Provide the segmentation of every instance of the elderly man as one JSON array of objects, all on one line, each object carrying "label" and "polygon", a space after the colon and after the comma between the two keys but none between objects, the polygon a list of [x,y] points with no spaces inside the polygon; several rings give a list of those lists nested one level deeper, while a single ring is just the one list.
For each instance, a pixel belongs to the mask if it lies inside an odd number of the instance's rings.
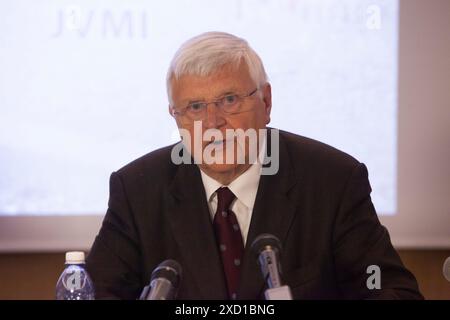
[{"label": "elderly man", "polygon": [[[265,283],[250,247],[254,239],[262,233],[272,234],[280,239],[283,249],[281,260],[284,281],[290,288],[294,299],[312,299],[421,298],[415,278],[404,266],[391,244],[387,230],[380,224],[370,197],[371,190],[366,167],[350,156],[320,142],[279,130],[267,130],[272,106],[271,89],[261,60],[244,39],[226,33],[208,32],[193,38],[183,44],[173,58],[167,77],[169,112],[176,122],[183,142],[157,150],[132,162],[111,175],[109,207],[102,226],[88,257],[87,266],[95,284],[97,298],[136,299],[149,281],[152,270],[163,260],[174,259],[182,265],[183,275],[177,298],[182,299],[263,299]],[[371,268],[378,270],[379,281],[375,286],[370,285]]]}]

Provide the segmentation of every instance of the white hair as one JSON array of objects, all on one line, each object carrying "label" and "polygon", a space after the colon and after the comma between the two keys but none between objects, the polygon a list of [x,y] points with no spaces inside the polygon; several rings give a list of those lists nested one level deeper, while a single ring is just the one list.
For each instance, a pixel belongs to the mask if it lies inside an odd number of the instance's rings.
[{"label": "white hair", "polygon": [[237,69],[242,60],[247,65],[250,76],[256,85],[260,86],[266,83],[268,80],[262,61],[255,51],[250,47],[246,40],[225,32],[207,32],[194,37],[183,43],[174,56],[169,67],[166,80],[167,92],[170,103],[171,101],[171,80],[174,79],[178,80],[181,76],[186,75],[208,76],[226,64],[230,64]]}]

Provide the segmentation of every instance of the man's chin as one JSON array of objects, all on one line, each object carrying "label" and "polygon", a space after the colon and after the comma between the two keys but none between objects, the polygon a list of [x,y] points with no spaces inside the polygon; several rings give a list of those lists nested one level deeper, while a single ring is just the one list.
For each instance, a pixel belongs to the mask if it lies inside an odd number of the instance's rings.
[{"label": "man's chin", "polygon": [[202,163],[204,164],[199,164],[200,169],[209,175],[212,174],[225,174],[229,173],[231,174],[235,172],[241,166],[245,166],[242,164],[217,164],[219,163],[208,164]]}]

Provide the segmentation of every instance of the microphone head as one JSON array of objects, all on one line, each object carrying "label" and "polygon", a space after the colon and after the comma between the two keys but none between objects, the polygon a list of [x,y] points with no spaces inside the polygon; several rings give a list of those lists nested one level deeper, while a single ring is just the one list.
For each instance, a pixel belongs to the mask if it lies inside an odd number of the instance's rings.
[{"label": "microphone head", "polygon": [[450,257],[448,257],[445,261],[443,265],[443,274],[446,279],[446,280],[450,282]]},{"label": "microphone head", "polygon": [[278,256],[281,252],[282,248],[280,240],[275,236],[271,234],[265,233],[261,234],[255,238],[251,245],[251,251],[257,256],[263,251],[267,249],[270,249],[278,253]]},{"label": "microphone head", "polygon": [[157,268],[154,269],[151,276],[151,281],[158,278],[162,278],[166,279],[171,282],[174,288],[178,288],[180,281],[182,273],[182,269],[180,264],[177,261],[169,259],[160,263]]}]

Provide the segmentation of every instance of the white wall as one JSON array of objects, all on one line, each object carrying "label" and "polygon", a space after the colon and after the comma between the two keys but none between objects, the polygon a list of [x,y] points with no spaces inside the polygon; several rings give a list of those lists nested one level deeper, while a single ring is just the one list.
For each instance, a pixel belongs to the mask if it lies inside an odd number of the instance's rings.
[{"label": "white wall", "polygon": [[399,65],[399,124],[398,163],[398,214],[391,217],[382,216],[380,218],[390,231],[394,244],[404,247],[450,247],[450,1],[446,0],[402,0],[400,4]]}]

